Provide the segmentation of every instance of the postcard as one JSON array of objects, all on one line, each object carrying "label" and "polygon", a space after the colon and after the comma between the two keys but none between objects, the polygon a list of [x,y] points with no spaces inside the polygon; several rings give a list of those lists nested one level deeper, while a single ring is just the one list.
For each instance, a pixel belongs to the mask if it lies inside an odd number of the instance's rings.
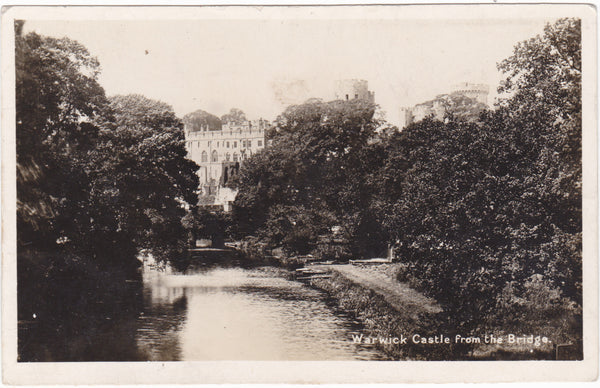
[{"label": "postcard", "polygon": [[2,14],[2,364],[4,384],[106,384],[495,382],[596,380],[598,370],[597,123],[597,31],[595,6],[583,4],[403,4],[326,6],[4,6]]}]

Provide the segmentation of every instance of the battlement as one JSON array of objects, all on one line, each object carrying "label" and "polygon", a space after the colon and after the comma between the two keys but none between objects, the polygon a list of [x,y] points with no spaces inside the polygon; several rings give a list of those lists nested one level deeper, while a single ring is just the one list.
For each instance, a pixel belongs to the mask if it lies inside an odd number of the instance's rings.
[{"label": "battlement", "polygon": [[487,101],[489,93],[489,85],[483,84],[478,84],[465,82],[461,82],[452,86],[452,93],[461,94],[474,99],[478,101],[487,105]]},{"label": "battlement", "polygon": [[187,128],[187,125],[184,129],[185,135],[187,140],[208,139],[219,139],[234,136],[238,137],[243,136],[252,136],[261,135],[265,133],[269,126],[269,121],[262,119],[257,119],[259,120],[246,121],[241,124],[231,123],[223,123],[220,130],[205,130],[204,128],[200,131],[192,131]]}]

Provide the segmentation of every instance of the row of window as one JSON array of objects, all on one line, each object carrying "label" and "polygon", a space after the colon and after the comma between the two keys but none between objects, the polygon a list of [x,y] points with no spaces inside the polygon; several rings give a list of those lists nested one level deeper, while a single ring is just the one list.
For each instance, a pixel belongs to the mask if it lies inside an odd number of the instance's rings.
[{"label": "row of window", "polygon": [[[223,141],[222,143],[223,147],[228,148],[237,148],[238,146],[238,142],[236,141]],[[252,146],[252,141],[250,140],[242,140],[241,143],[241,147],[244,148],[251,148]],[[263,146],[263,141],[258,139],[257,144],[258,148]],[[216,148],[220,148],[221,143],[218,140],[216,143]],[[196,142],[197,148],[200,148],[200,142]],[[211,141],[208,141],[208,147],[211,147]],[[188,143],[191,148],[193,142],[188,142]]]},{"label": "row of window", "polygon": [[[234,154],[233,152],[233,161],[235,162],[243,160],[246,156],[245,152],[240,153],[239,155],[236,151]],[[211,162],[219,162],[218,153],[217,151],[213,151],[211,155]],[[208,162],[208,153],[204,150],[201,155],[201,162]],[[226,153],[225,156],[225,161],[231,161],[232,156],[230,153]]]}]

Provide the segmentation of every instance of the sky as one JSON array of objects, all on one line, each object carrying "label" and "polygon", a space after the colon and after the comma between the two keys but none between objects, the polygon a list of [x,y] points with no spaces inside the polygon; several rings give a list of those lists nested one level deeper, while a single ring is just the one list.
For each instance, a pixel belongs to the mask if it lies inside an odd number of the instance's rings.
[{"label": "sky", "polygon": [[503,19],[435,19],[419,18],[399,20],[381,19],[333,19],[287,18],[283,19],[137,20],[90,21],[26,20],[25,30],[56,37],[68,37],[82,43],[101,64],[100,82],[108,95],[138,93],[170,104],[179,118],[199,108],[220,116],[235,107],[243,110],[249,119],[265,118],[272,121],[286,107],[276,98],[286,94],[286,85],[298,85],[297,80],[305,80],[300,89],[310,97],[333,99],[335,79],[366,79],[387,120],[397,125],[400,107],[411,106],[450,91],[451,85],[461,82],[485,83],[491,87],[489,103],[493,101],[501,75],[497,70],[497,63],[511,55],[515,44],[542,33],[544,25],[553,19],[521,18]]}]

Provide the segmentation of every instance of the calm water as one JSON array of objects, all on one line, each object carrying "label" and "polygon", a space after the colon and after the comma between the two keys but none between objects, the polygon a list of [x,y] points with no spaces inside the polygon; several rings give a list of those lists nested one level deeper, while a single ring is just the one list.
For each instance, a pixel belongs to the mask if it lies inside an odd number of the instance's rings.
[{"label": "calm water", "polygon": [[144,275],[143,310],[135,321],[135,345],[140,358],[148,360],[330,360],[362,360],[385,359],[384,355],[375,349],[352,343],[352,334],[361,332],[362,326],[346,313],[338,309],[326,295],[299,282],[288,280],[277,270],[270,268],[247,269],[237,268],[214,268],[203,270],[194,270],[183,273],[170,273],[146,271]]}]

